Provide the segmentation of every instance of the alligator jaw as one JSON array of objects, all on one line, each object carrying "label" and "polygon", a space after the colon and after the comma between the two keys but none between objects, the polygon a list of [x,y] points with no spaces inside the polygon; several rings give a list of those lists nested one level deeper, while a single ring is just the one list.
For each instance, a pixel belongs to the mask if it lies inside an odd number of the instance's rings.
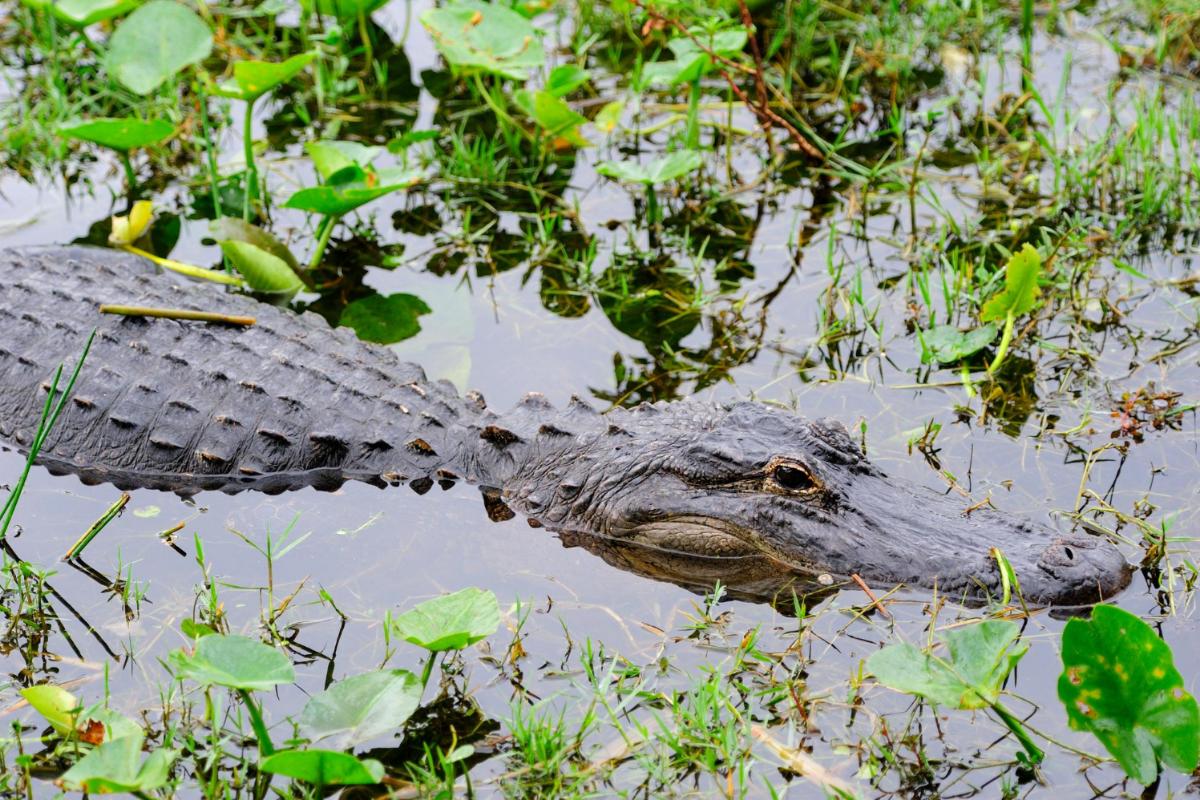
[{"label": "alligator jaw", "polygon": [[[823,509],[778,498],[726,496],[725,503],[706,503],[698,495],[686,496],[679,510],[667,510],[630,528],[621,537],[659,547],[698,550],[705,556],[720,551],[735,554],[757,551],[807,575],[828,575],[840,580],[856,575],[876,588],[904,585],[934,589],[957,600],[976,602],[999,598],[1003,586],[993,547],[1013,566],[1025,602],[1040,606],[1076,606],[1096,603],[1114,596],[1127,586],[1133,571],[1117,548],[1099,537],[1080,534],[1062,534],[1045,525],[993,509],[980,509],[965,515],[969,500],[943,495],[874,473],[858,475],[844,486],[837,503]],[[732,499],[741,512],[733,515],[716,510]],[[711,515],[697,511],[697,502],[714,510]],[[745,524],[756,519],[761,525]]]}]

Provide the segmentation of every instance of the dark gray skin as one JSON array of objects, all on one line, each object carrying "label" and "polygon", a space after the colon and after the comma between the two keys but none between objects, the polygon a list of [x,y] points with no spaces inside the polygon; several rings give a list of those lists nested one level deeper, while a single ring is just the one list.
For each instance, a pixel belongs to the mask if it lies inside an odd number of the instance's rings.
[{"label": "dark gray skin", "polygon": [[[80,379],[39,459],[53,472],[78,474],[84,481],[194,493],[203,490],[276,492],[308,486],[332,490],[347,480],[409,485],[419,492],[462,479],[480,486],[493,519],[518,513],[552,529],[707,559],[773,560],[781,571],[844,579],[855,574],[879,589],[907,583],[970,601],[998,595],[1000,574],[990,548],[999,548],[1014,566],[1028,602],[1047,605],[1081,605],[1107,599],[1125,587],[1132,572],[1116,547],[1094,536],[1060,535],[1047,526],[987,508],[965,515],[967,501],[889,478],[867,460],[841,425],[747,402],[726,406],[691,400],[600,414],[578,399],[559,410],[536,393],[499,416],[474,392],[461,398],[449,383],[427,381],[421,369],[310,314],[298,316],[211,285],[184,283],[134,256],[82,247],[0,251],[0,435],[24,448],[31,442],[56,364],[74,365],[92,328],[98,331]],[[259,324],[248,328],[98,314],[101,302],[202,310],[254,316]]]}]

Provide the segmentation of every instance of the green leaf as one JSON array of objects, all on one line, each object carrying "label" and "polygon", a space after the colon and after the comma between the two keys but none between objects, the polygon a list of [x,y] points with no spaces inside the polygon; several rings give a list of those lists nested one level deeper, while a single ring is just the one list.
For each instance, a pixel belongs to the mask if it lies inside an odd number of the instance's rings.
[{"label": "green leaf", "polygon": [[296,76],[314,60],[316,54],[311,52],[297,55],[280,62],[271,62],[252,60],[239,61],[233,65],[234,79],[222,85],[221,94],[248,101],[252,101]]},{"label": "green leaf", "polygon": [[50,6],[56,17],[74,27],[81,28],[119,16],[137,7],[140,0],[59,0]]},{"label": "green leaf", "polygon": [[320,741],[329,749],[343,750],[399,729],[419,706],[422,688],[418,679],[407,670],[385,670],[357,675],[334,684],[327,690],[311,698],[304,707],[299,720],[300,733],[312,741]]},{"label": "green leaf", "polygon": [[460,650],[485,638],[496,631],[500,623],[500,614],[497,599],[492,592],[472,587],[426,601],[393,620],[394,629],[400,637],[413,644],[431,651]]},{"label": "green leaf", "polygon": [[282,260],[295,271],[299,272],[302,267],[286,245],[269,232],[237,217],[222,217],[210,222],[209,229],[213,239],[219,242],[232,240],[252,245]]},{"label": "green leaf", "polygon": [[531,70],[539,69],[545,62],[545,54],[539,32],[524,16],[501,5],[465,0],[430,10],[421,13],[420,21],[429,32],[436,46],[450,65],[468,72],[485,72],[520,81],[526,80]]},{"label": "green leaf", "polygon": [[108,70],[118,82],[138,94],[148,94],[185,67],[205,59],[211,52],[213,38],[210,29],[197,15],[185,6],[170,0],[151,0],[147,4],[137,9],[118,26],[110,39],[107,60]]},{"label": "green leaf", "polygon": [[259,766],[262,771],[282,775],[322,786],[329,785],[366,785],[379,783],[384,775],[384,767],[379,761],[371,759],[360,760],[352,755],[337,751],[312,749],[308,750],[287,750],[276,753],[264,759]]},{"label": "green leaf", "polygon": [[923,697],[938,705],[951,708],[976,709],[988,706],[997,701],[1003,681],[1027,650],[1027,646],[1012,647],[1019,635],[1018,626],[1008,621],[989,620],[945,633],[942,637],[947,649],[947,657],[939,657],[906,643],[890,645],[874,653],[865,664],[881,684],[898,691]]},{"label": "green leaf", "polygon": [[589,76],[587,70],[575,64],[564,64],[556,67],[551,71],[547,79],[545,90],[556,97],[565,97],[588,82]]},{"label": "green leaf", "polygon": [[699,42],[690,37],[677,37],[668,42],[668,47],[676,57],[672,60],[646,64],[643,69],[643,78],[650,84],[673,86],[698,80],[713,70],[716,64],[709,51],[725,57],[730,57],[742,51],[748,40],[745,27],[738,27],[712,33],[693,28],[690,32]]},{"label": "green leaf", "polygon": [[342,21],[355,21],[361,16],[367,15],[387,4],[387,0],[314,0],[301,0],[301,5],[307,8],[316,8],[321,15],[331,15]]},{"label": "green leaf", "polygon": [[596,165],[596,172],[623,182],[655,185],[679,178],[699,168],[703,162],[700,152],[685,149],[677,151],[644,166],[636,162],[630,161],[621,162],[603,161]]},{"label": "green leaf", "polygon": [[922,354],[922,363],[938,362],[947,363],[961,360],[981,350],[993,341],[998,333],[998,327],[991,322],[978,328],[965,332],[952,325],[942,325],[923,332],[924,350]]},{"label": "green leaf", "polygon": [[295,682],[294,667],[286,654],[255,639],[233,635],[210,635],[199,639],[192,655],[180,650],[169,653],[169,660],[177,677],[189,679],[203,685],[218,685],[234,689],[255,690],[269,689],[277,685]]},{"label": "green leaf", "polygon": [[320,140],[306,143],[305,148],[322,180],[326,181],[333,175],[348,167],[357,166],[365,170],[377,156],[383,152],[383,148],[347,141]]},{"label": "green leaf", "polygon": [[42,684],[20,689],[20,694],[50,725],[58,735],[66,737],[74,733],[77,713],[80,708],[80,703],[77,697],[64,688],[49,684]]},{"label": "green leaf", "polygon": [[174,134],[175,129],[172,124],[164,120],[143,121],[134,117],[97,118],[67,122],[58,127],[59,134],[69,138],[89,142],[120,151],[127,151],[159,142]]},{"label": "green leaf", "polygon": [[151,792],[168,783],[170,767],[177,755],[176,751],[164,748],[154,752],[143,762],[141,758],[143,738],[140,734],[113,739],[101,744],[73,765],[60,779],[65,786],[74,790],[95,793],[136,792]]},{"label": "green leaf", "polygon": [[576,112],[561,98],[547,91],[518,90],[513,97],[518,107],[551,137],[558,138],[576,147],[587,147],[590,143],[579,133],[579,127],[587,121],[586,117]]},{"label": "green leaf", "polygon": [[980,315],[981,321],[1003,320],[1010,314],[1016,317],[1027,313],[1037,307],[1039,294],[1038,280],[1042,267],[1042,260],[1038,250],[1026,243],[1021,250],[1010,257],[1005,268],[1006,288],[985,304]]},{"label": "green leaf", "polygon": [[234,240],[219,241],[220,248],[244,279],[247,285],[254,291],[292,295],[303,287],[303,283],[287,262],[275,255],[253,244]]},{"label": "green leaf", "polygon": [[285,207],[315,212],[327,215],[341,216],[388,193],[413,186],[422,180],[423,173],[413,170],[385,169],[369,172],[357,166],[349,166],[331,175],[327,183],[320,186],[302,189],[292,195],[285,203]]},{"label": "green leaf", "polygon": [[391,344],[411,337],[420,331],[419,316],[431,313],[431,309],[418,297],[404,292],[385,296],[375,294],[353,301],[346,306],[339,319],[339,324],[352,328],[362,340],[383,344]]},{"label": "green leaf", "polygon": [[1158,772],[1157,761],[1184,774],[1192,773],[1200,762],[1200,711],[1194,698],[1187,692],[1168,645],[1158,637],[1153,629],[1138,617],[1115,606],[1099,605],[1093,609],[1090,622],[1076,618],[1069,620],[1062,634],[1062,657],[1065,670],[1058,680],[1058,693],[1073,729],[1091,731],[1131,778],[1146,786],[1153,782]]}]

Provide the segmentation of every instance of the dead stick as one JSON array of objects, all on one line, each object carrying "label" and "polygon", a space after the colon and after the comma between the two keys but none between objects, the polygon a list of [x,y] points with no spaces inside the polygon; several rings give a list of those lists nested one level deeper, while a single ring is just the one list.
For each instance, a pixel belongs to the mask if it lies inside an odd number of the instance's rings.
[{"label": "dead stick", "polygon": [[857,573],[853,573],[850,577],[859,587],[872,601],[868,608],[875,607],[884,616],[891,620],[891,615],[861,577]]},{"label": "dead stick", "polygon": [[200,321],[242,326],[250,326],[256,323],[256,317],[228,315],[212,312],[197,311],[185,309],[178,309],[102,304],[99,308],[101,313],[129,316],[151,317]]}]

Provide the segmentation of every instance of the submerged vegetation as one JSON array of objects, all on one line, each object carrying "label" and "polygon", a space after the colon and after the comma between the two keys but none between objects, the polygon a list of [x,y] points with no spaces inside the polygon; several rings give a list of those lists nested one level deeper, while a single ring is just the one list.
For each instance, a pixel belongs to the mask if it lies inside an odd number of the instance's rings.
[{"label": "submerged vegetation", "polygon": [[[996,603],[964,609],[936,594],[783,586],[728,563],[699,574],[658,554],[488,524],[452,491],[430,512],[354,488],[335,500],[199,498],[198,504],[59,484],[16,458],[0,523],[4,736],[0,744],[0,795],[117,791],[145,797],[319,797],[348,785],[353,796],[1041,796],[1172,796],[1192,790],[1200,752],[1194,558],[1200,198],[1200,13],[1189,0],[726,1],[230,0],[0,0],[0,243],[73,240],[134,251],[168,268],[305,310],[422,359],[437,376],[498,391],[584,392],[616,406],[697,394],[744,396],[840,418],[887,468],[964,495],[964,506],[1058,510],[1062,524],[1118,542],[1142,576],[1124,596],[1068,621],[1027,605],[1010,570]],[[45,426],[70,392],[67,364],[46,403]],[[53,188],[75,216],[42,209],[32,187]]]}]

